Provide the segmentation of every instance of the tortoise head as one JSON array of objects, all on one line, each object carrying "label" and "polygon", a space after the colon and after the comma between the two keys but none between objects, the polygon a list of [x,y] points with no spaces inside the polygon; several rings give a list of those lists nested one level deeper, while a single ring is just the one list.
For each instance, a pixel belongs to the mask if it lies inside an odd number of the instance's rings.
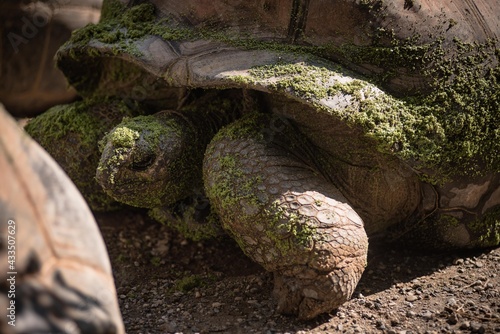
[{"label": "tortoise head", "polygon": [[106,193],[118,201],[132,206],[150,208],[171,204],[185,197],[192,188],[191,182],[196,179],[191,174],[197,169],[190,161],[190,151],[185,149],[189,144],[189,128],[184,120],[168,112],[161,112],[154,115],[137,117],[125,120],[104,137],[101,143],[102,155],[96,173],[96,178]]}]

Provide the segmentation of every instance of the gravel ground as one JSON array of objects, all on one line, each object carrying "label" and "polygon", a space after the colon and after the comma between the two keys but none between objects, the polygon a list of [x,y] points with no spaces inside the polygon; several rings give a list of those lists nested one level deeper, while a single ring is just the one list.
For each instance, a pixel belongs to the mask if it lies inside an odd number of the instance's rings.
[{"label": "gravel ground", "polygon": [[97,218],[110,254],[121,308],[127,333],[369,333],[407,334],[418,333],[500,333],[500,248],[487,250],[455,253],[425,254],[379,246],[370,248],[368,266],[352,299],[330,314],[326,314],[310,322],[299,322],[293,318],[276,314],[271,298],[272,276],[250,261],[229,238],[200,242],[189,241],[170,229],[150,220],[141,211],[126,211],[110,214],[98,214]]}]

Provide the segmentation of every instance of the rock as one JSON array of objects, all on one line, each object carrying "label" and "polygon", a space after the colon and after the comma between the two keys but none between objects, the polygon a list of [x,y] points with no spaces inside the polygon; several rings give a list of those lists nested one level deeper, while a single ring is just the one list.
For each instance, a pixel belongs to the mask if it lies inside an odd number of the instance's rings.
[{"label": "rock", "polygon": [[466,330],[464,329],[469,329],[470,327],[470,323],[469,321],[465,321],[461,323],[459,327],[459,329]]},{"label": "rock", "polygon": [[477,333],[481,334],[485,333],[485,328],[482,324],[475,322],[471,322],[470,327],[472,333]]},{"label": "rock", "polygon": [[455,298],[449,298],[447,301],[446,305],[453,309],[457,307],[457,302]]},{"label": "rock", "polygon": [[431,320],[433,319],[433,315],[431,311],[428,310],[421,313],[422,318],[426,319],[427,320]]},{"label": "rock", "polygon": [[213,304],[212,302],[212,307],[215,308],[219,308],[224,304],[219,302],[214,302]]},{"label": "rock", "polygon": [[407,311],[406,314],[407,317],[410,318],[414,318],[416,315],[416,313],[412,311]]},{"label": "rock", "polygon": [[414,302],[414,301],[418,300],[418,296],[411,294],[406,297],[406,301],[410,302]]},{"label": "rock", "polygon": [[447,320],[447,323],[451,325],[454,325],[458,323],[458,318],[456,314],[454,313],[450,314]]}]

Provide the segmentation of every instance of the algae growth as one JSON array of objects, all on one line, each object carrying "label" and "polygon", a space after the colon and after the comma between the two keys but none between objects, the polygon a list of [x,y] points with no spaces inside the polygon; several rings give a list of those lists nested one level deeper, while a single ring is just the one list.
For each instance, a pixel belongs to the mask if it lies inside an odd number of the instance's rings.
[{"label": "algae growth", "polygon": [[[253,68],[248,71],[248,75],[235,77],[236,81],[256,87],[263,86],[274,92],[288,95],[296,99],[306,101],[318,109],[331,114],[354,126],[360,126],[366,135],[377,140],[379,150],[384,153],[397,155],[406,161],[412,161],[415,168],[422,170],[431,168],[433,175],[420,175],[425,179],[433,178],[434,182],[441,182],[454,175],[467,174],[473,175],[487,171],[500,172],[500,99],[500,86],[496,83],[494,69],[489,72],[490,77],[477,78],[475,91],[468,82],[467,78],[457,77],[451,82],[436,82],[441,88],[428,95],[403,99],[396,98],[382,91],[374,85],[364,80],[346,77],[345,72],[337,66],[319,60],[314,62],[266,65]],[[341,101],[349,98],[349,105],[340,105],[329,101]]]},{"label": "algae growth", "polygon": [[122,126],[114,130],[113,132],[110,139],[113,145],[128,148],[130,148],[134,146],[135,142],[140,136],[139,132],[135,130],[130,129],[125,126]]},{"label": "algae growth", "polygon": [[497,206],[490,209],[481,217],[468,224],[473,236],[476,238],[471,246],[474,247],[494,247],[500,244],[500,206]]}]

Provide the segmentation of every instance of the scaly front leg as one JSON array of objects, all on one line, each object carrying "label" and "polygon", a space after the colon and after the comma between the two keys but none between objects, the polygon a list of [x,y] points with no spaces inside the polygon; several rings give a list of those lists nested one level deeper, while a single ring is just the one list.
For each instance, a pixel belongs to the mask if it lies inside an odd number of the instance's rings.
[{"label": "scaly front leg", "polygon": [[277,301],[279,312],[297,314],[300,319],[310,319],[322,313],[333,310],[346,301],[352,294],[366,265],[368,242],[362,220],[335,186],[327,181],[318,171],[315,155],[307,141],[291,125],[264,114],[252,114],[230,125],[218,133],[207,149],[203,167],[205,190],[216,212],[220,215],[223,227],[230,232],[247,255],[275,275],[274,295]]}]

